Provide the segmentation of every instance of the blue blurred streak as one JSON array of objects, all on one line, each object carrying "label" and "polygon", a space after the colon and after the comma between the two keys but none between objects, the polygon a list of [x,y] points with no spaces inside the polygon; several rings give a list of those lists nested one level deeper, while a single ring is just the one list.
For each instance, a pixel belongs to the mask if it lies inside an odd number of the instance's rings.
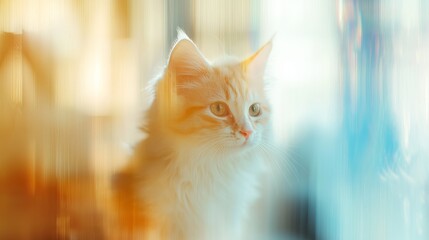
[{"label": "blue blurred streak", "polygon": [[[393,167],[395,154],[399,149],[396,131],[393,124],[390,102],[389,75],[389,58],[385,58],[385,52],[391,51],[392,47],[389,43],[389,36],[384,36],[381,31],[378,10],[380,8],[379,1],[361,1],[355,0],[351,2],[353,9],[353,16],[347,24],[342,34],[343,74],[344,87],[343,98],[343,119],[342,132],[348,165],[348,169],[352,183],[359,183],[360,177],[376,177],[387,168]],[[356,58],[356,63],[350,60]],[[356,81],[355,85],[351,81]],[[354,77],[352,72],[356,73]]]},{"label": "blue blurred streak", "polygon": [[[365,0],[345,0],[340,3],[349,10],[340,32],[342,68],[342,121],[337,133],[330,136],[320,135],[314,161],[316,170],[312,180],[314,197],[317,203],[316,216],[318,237],[322,239],[428,239],[426,230],[427,208],[424,200],[427,193],[424,186],[427,182],[422,184],[420,179],[414,180],[413,174],[420,174],[407,168],[405,151],[400,144],[398,122],[393,113],[392,100],[398,96],[392,96],[393,79],[395,71],[393,63],[399,59],[392,52],[404,46],[395,45],[394,40],[398,38],[400,26],[395,25],[391,19],[387,19],[388,27],[382,24],[385,2]],[[427,155],[411,159],[418,165],[427,167]],[[424,19],[419,18],[421,25],[417,37],[424,33],[425,26]],[[429,1],[421,1],[419,6],[426,6]],[[389,173],[392,177],[386,177]]]}]

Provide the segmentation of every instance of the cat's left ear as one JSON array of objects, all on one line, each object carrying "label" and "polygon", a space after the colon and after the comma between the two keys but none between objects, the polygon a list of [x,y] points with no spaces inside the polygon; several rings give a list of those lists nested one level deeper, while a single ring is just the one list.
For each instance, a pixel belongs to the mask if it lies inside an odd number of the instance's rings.
[{"label": "cat's left ear", "polygon": [[259,86],[263,85],[263,79],[267,63],[270,53],[272,49],[272,38],[269,42],[264,45],[257,51],[251,56],[246,59],[242,62],[242,66],[250,82],[253,83],[257,84]]},{"label": "cat's left ear", "polygon": [[184,32],[179,29],[178,32],[178,40],[171,51],[169,60],[168,65],[168,69],[170,73],[174,74],[176,82],[179,83],[191,82],[199,79],[202,75],[206,74],[210,67],[208,63],[205,58],[194,43],[192,41]]}]

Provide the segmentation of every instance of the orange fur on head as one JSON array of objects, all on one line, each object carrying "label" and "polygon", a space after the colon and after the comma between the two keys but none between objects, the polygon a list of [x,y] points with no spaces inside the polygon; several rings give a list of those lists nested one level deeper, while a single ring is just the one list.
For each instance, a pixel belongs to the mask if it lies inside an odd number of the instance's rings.
[{"label": "orange fur on head", "polygon": [[[163,124],[175,133],[183,135],[191,135],[204,130],[211,130],[215,131],[224,128],[239,129],[243,123],[242,108],[245,104],[252,104],[251,100],[260,103],[264,112],[269,112],[269,106],[265,97],[263,77],[267,60],[272,47],[271,41],[266,44],[254,54],[243,61],[232,59],[225,59],[210,65],[193,42],[189,38],[185,37],[177,42],[171,52],[169,61],[164,75],[158,84],[156,92],[156,100],[158,116],[155,121]],[[231,111],[231,115],[224,119],[219,119],[206,111],[208,106],[215,101],[221,101],[227,103]],[[256,119],[252,122],[255,126],[259,123],[266,122],[268,115],[263,115],[262,118]]]}]

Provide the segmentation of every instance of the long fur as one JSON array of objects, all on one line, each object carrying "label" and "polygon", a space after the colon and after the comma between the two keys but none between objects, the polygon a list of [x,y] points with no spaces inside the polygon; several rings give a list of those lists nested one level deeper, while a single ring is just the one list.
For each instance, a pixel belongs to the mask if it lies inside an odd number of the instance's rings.
[{"label": "long fur", "polygon": [[[241,239],[246,215],[250,206],[258,194],[257,187],[261,173],[265,167],[264,156],[267,150],[264,143],[270,134],[270,108],[264,92],[260,87],[263,82],[263,73],[272,43],[267,44],[254,55],[242,62],[230,59],[210,65],[191,40],[182,33],[172,49],[168,63],[155,88],[155,98],[149,111],[146,129],[148,137],[137,145],[129,165],[115,176],[113,185],[119,214],[118,218],[128,236],[141,239]],[[215,116],[210,110],[210,105],[219,101],[227,103],[229,115],[224,117]],[[254,103],[259,103],[263,114],[253,117],[249,115],[249,106]],[[251,135],[247,140],[240,133],[243,129],[251,131]]]}]

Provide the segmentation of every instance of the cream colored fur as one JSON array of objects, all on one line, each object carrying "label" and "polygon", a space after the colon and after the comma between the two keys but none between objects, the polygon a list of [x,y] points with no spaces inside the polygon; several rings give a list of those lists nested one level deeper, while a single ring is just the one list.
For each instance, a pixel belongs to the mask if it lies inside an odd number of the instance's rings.
[{"label": "cream colored fur", "polygon": [[[229,239],[233,240],[242,239],[245,228],[245,219],[252,204],[258,195],[258,182],[266,163],[265,157],[268,150],[265,146],[270,134],[269,107],[263,87],[263,74],[268,56],[271,49],[270,42],[245,61],[231,60],[223,60],[210,65],[190,39],[181,33],[171,53],[169,61],[164,73],[156,86],[154,102],[148,113],[148,123],[146,127],[148,137],[136,146],[133,158],[129,165],[115,177],[114,186],[122,223],[130,238],[153,239]],[[210,111],[210,103],[221,101],[227,103],[231,115],[227,118],[215,116]],[[262,116],[254,117],[249,116],[249,106],[255,102],[261,104]],[[253,132],[247,140],[239,133],[243,128]]]}]

